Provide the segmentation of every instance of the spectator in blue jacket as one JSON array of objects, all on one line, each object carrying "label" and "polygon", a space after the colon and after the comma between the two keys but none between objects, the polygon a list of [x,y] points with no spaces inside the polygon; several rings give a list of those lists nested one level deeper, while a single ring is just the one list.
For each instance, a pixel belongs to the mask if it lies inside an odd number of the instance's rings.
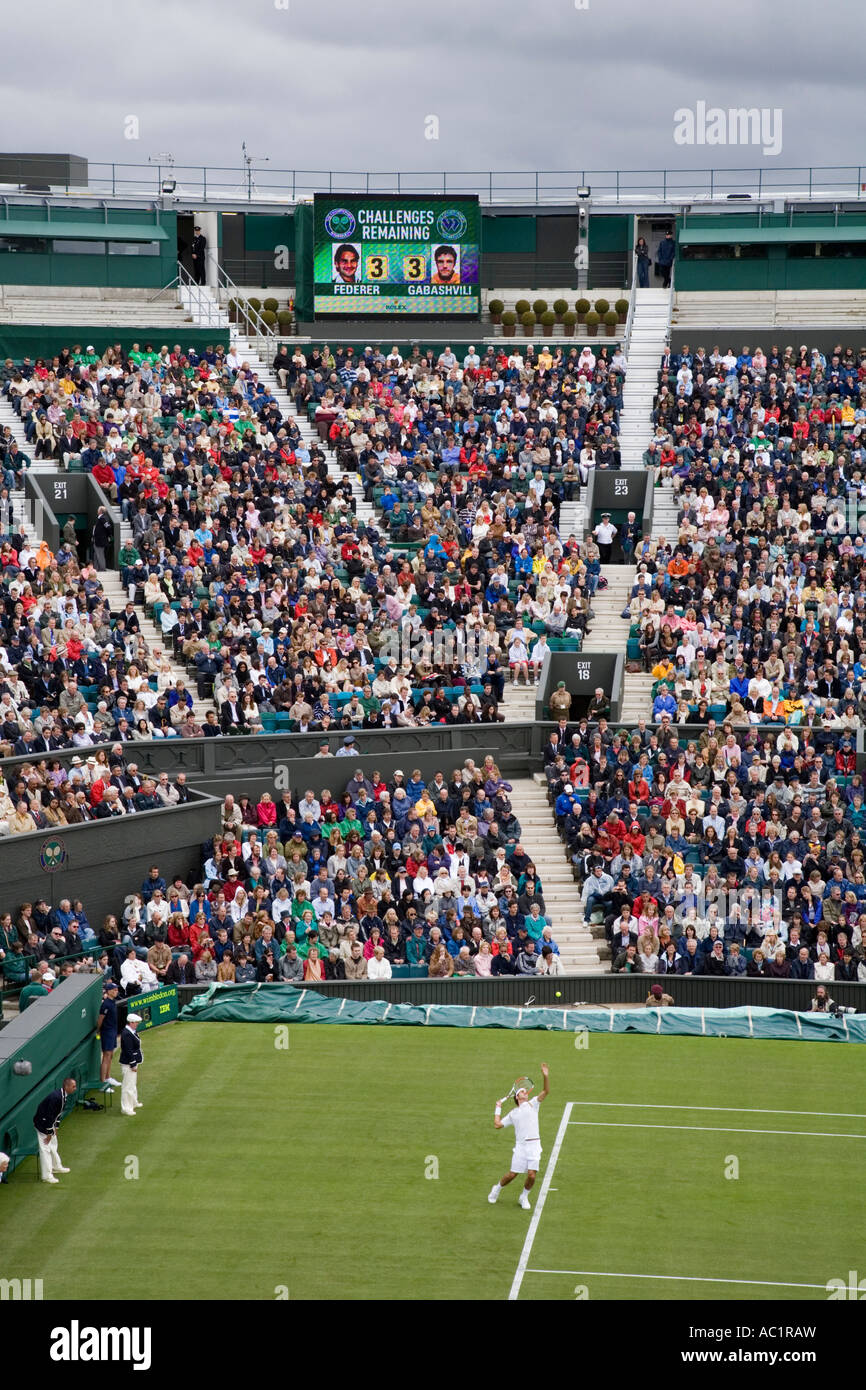
[{"label": "spectator in blue jacket", "polygon": [[677,702],[674,696],[669,691],[667,686],[663,682],[653,703],[653,721],[660,724],[664,712],[668,714],[673,718],[677,712]]}]

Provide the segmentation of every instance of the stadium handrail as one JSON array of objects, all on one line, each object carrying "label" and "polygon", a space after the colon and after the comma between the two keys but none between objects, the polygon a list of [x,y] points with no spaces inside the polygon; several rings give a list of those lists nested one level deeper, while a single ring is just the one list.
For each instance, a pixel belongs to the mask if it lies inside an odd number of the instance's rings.
[{"label": "stadium handrail", "polygon": [[[834,197],[858,202],[866,199],[866,166],[815,166],[763,167],[631,170],[387,171],[343,172],[201,165],[110,163],[94,161],[89,163],[86,189],[71,183],[52,183],[52,192],[70,194],[79,199],[127,196],[161,200],[163,178],[169,174],[176,184],[175,200],[259,203],[295,203],[308,200],[316,193],[435,195],[478,195],[482,203],[501,205],[574,204],[578,187],[590,187],[592,202],[605,205],[637,204],[646,206],[701,202],[725,202],[730,194],[769,199],[787,197],[804,201],[825,201]],[[19,188],[14,195],[25,200],[44,198],[46,194]],[[19,183],[31,179],[34,156],[28,156]]]}]

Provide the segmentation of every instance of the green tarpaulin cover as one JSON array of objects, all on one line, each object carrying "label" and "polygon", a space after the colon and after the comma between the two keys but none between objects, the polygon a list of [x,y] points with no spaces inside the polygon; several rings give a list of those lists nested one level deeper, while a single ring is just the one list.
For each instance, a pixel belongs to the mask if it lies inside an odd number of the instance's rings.
[{"label": "green tarpaulin cover", "polygon": [[461,1005],[415,1005],[325,997],[312,990],[277,984],[214,985],[204,994],[195,997],[181,1012],[180,1019],[210,1022],[280,1022],[451,1027],[479,1027],[528,1030],[661,1034],[866,1043],[866,1014],[836,1016],[757,1007],[718,1009],[660,1007],[627,1009],[476,1007]]}]

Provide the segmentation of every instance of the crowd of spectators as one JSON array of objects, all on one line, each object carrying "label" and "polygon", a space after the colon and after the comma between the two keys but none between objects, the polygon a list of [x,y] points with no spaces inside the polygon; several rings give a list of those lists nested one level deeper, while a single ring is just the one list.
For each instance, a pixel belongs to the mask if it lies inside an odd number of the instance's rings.
[{"label": "crowd of spectators", "polygon": [[[8,915],[0,925],[4,972],[10,982],[80,949],[113,975],[126,995],[164,983],[389,978],[398,966],[438,978],[557,974],[563,972],[535,866],[524,851],[508,795],[510,789],[489,757],[480,769],[470,759],[447,780],[441,772],[426,782],[416,768],[408,778],[399,770],[389,780],[357,770],[348,778],[334,777],[337,794],[306,791],[298,797],[224,798],[219,831],[205,850],[200,878],[190,885],[179,876],[169,885],[156,865],[117,915],[108,915],[95,933],[79,904],[24,904],[14,922]],[[166,800],[186,795],[182,773],[173,784],[163,775],[158,786]],[[77,793],[92,799],[96,781]],[[111,794],[103,785],[97,807]]]},{"label": "crowd of spectators", "polygon": [[[129,687],[120,737],[258,733],[277,714],[294,730],[344,728],[497,719],[507,670],[528,680],[537,672],[549,640],[579,643],[587,629],[600,566],[598,546],[558,534],[559,500],[576,496],[591,467],[619,467],[617,432],[625,361],[611,348],[468,352],[460,363],[449,347],[436,353],[317,348],[278,355],[273,368],[301,412],[311,405],[338,462],[329,468],[324,447],[308,446],[296,415],[285,416],[267,386],[230,350],[183,351],[135,344],[129,352],[67,349],[51,361],[6,362],[0,381],[37,455],[90,471],[133,528],[116,561],[132,598],[155,612],[175,657],[186,662],[202,699],[213,694],[217,709],[200,725],[168,695],[157,713]],[[46,580],[21,560],[19,537],[0,559],[8,621],[15,619],[14,598],[39,602]],[[135,676],[152,675],[160,660],[145,653],[127,614],[112,620]],[[380,503],[377,525],[359,524],[343,467],[360,471],[366,495]],[[6,488],[19,485],[27,460],[7,436],[0,443]],[[67,598],[69,551],[63,549],[56,601]],[[56,674],[50,651],[38,654],[43,676]],[[107,707],[115,725],[118,683],[113,676]],[[22,657],[13,641],[7,664],[16,666]],[[101,685],[99,662],[86,676]],[[358,696],[347,715],[342,697]]]},{"label": "crowd of spectators", "polygon": [[866,354],[838,347],[831,353],[744,347],[740,354],[685,347],[663,359],[654,414],[657,430],[645,456],[672,486],[678,512],[677,535],[640,543],[630,610],[646,669],[655,676],[653,719],[705,723],[710,713],[740,728],[756,723],[841,732],[845,755],[853,753],[853,734],[865,711],[862,656],[866,639],[866,543],[857,510],[866,495],[866,454],[862,435],[866,416]]},{"label": "crowd of spectators", "polygon": [[172,780],[166,771],[152,777],[143,774],[123,743],[97,747],[84,757],[76,753],[70,760],[40,756],[30,745],[33,759],[17,764],[11,774],[0,773],[0,835],[13,835],[48,830],[185,804],[191,799],[185,771],[179,771]]},{"label": "crowd of spectators", "polygon": [[737,729],[728,721],[681,732],[664,720],[660,728],[642,719],[634,730],[613,731],[603,717],[597,724],[561,722],[544,747],[544,761],[557,827],[568,848],[586,919],[604,926],[615,971],[866,981],[866,843],[863,777],[852,768],[840,773],[837,760],[843,737],[838,730]]}]

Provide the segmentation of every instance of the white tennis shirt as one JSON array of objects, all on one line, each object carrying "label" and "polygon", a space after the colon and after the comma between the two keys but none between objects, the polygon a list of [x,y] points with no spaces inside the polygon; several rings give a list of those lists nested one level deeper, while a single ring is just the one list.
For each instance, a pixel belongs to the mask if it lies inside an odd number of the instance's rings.
[{"label": "white tennis shirt", "polygon": [[515,1143],[528,1142],[540,1142],[538,1116],[539,1098],[532,1098],[511,1110],[503,1119],[503,1126],[511,1125],[515,1130]]}]

